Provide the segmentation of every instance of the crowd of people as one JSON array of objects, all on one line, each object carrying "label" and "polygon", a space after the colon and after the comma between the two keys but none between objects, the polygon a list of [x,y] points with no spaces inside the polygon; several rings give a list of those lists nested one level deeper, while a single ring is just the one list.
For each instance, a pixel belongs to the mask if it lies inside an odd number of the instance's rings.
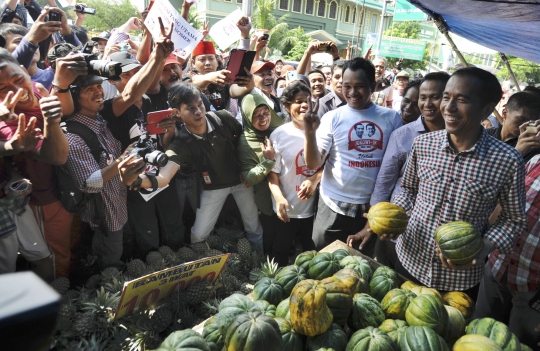
[{"label": "crowd of people", "polygon": [[[77,13],[76,25],[68,25],[66,14],[51,0],[43,10],[34,0],[22,4],[9,0],[3,4],[0,31],[0,165],[0,273],[14,272],[19,252],[37,274],[47,281],[70,274],[77,237],[71,225],[75,213],[92,228],[92,252],[97,268],[122,267],[123,233],[127,225],[133,232],[138,255],[143,256],[162,245],[177,249],[186,244],[202,242],[213,232],[223,206],[232,194],[249,242],[283,266],[289,264],[291,246],[300,245],[303,250],[318,250],[339,239],[414,281],[444,291],[465,291],[478,302],[476,317],[490,316],[507,323],[520,340],[533,346],[538,337],[533,328],[540,323],[539,315],[527,305],[540,286],[539,201],[540,139],[540,91],[533,86],[504,98],[498,78],[480,68],[468,67],[452,73],[434,72],[415,79],[399,65],[392,71],[384,57],[351,57],[350,50],[342,57],[335,43],[312,41],[296,67],[280,59],[272,62],[263,53],[269,41],[262,32],[254,35],[250,19],[243,17],[237,25],[242,35],[237,48],[256,51],[254,64],[233,80],[226,66],[227,53],[219,53],[211,41],[201,41],[186,61],[172,54],[171,28],[161,28],[161,36],[154,39],[143,23],[148,10],[119,27],[88,39],[82,13]],[[437,251],[432,234],[441,224],[459,220],[470,222],[484,238],[484,250],[470,265],[457,266]],[[404,208],[409,216],[409,225],[402,235],[373,235],[365,218],[371,206],[388,200]],[[117,75],[95,75],[89,60],[109,60],[118,70]],[[170,117],[153,126],[162,132],[149,135],[148,115],[157,111],[168,111]],[[333,65],[319,67],[311,62],[312,55],[324,51],[333,57]],[[195,210],[195,222],[185,236],[182,214],[188,206]],[[129,35],[132,30],[142,30],[142,40],[136,44]],[[185,1],[181,13],[186,19],[191,2]],[[26,16],[31,16],[35,22],[27,29]],[[499,106],[502,120],[491,114]],[[49,20],[53,12],[59,14],[60,21]]]}]

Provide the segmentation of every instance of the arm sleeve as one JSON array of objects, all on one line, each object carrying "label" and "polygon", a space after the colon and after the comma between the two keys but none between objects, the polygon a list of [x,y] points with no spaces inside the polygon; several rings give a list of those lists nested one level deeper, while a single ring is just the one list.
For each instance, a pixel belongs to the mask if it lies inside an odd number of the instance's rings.
[{"label": "arm sleeve", "polygon": [[30,67],[35,51],[40,47],[31,43],[27,39],[23,37],[20,43],[15,49],[12,54],[17,60],[17,61],[27,69]]},{"label": "arm sleeve", "polygon": [[28,12],[34,21],[38,18],[41,13],[42,9],[42,7],[38,4],[36,0],[31,0],[29,4],[25,6]]},{"label": "arm sleeve", "polygon": [[410,212],[414,207],[419,186],[419,180],[417,172],[418,170],[417,157],[416,144],[416,140],[413,144],[406,166],[401,185],[402,189],[402,192],[394,197],[393,203],[400,206],[406,210],[404,211]]},{"label": "arm sleeve", "polygon": [[247,183],[251,185],[255,185],[265,180],[269,172],[273,170],[274,166],[277,162],[269,160],[263,158],[263,160],[258,164],[250,170],[242,173],[244,179]]},{"label": "arm sleeve", "polygon": [[63,167],[75,182],[76,186],[83,192],[90,193],[97,193],[101,192],[103,185],[103,179],[100,183],[95,175],[98,171],[101,178],[101,168],[92,155],[90,149],[83,140],[79,136],[68,133],[65,133],[69,143],[69,150],[67,162]]},{"label": "arm sleeve", "polygon": [[321,123],[316,133],[317,145],[318,149],[325,154],[328,154],[333,143],[333,131],[332,124],[335,114],[328,114],[325,118],[321,119]]},{"label": "arm sleeve", "polygon": [[522,159],[516,159],[516,161],[511,169],[508,173],[507,182],[501,190],[499,194],[499,203],[502,209],[500,215],[495,223],[486,230],[484,237],[492,241],[501,254],[508,254],[512,253],[514,240],[527,228],[527,219],[525,213],[525,201],[526,197],[525,186],[525,171]]},{"label": "arm sleeve", "polygon": [[373,206],[379,202],[390,201],[393,190],[399,178],[402,165],[404,164],[397,140],[398,138],[396,134],[392,133],[382,162],[381,167],[376,180],[375,187],[370,200],[370,205]]},{"label": "arm sleeve", "polygon": [[183,163],[193,163],[191,159],[189,151],[185,143],[181,141],[181,138],[177,137],[170,143],[169,147],[165,153],[169,158],[169,162],[173,162],[180,166]]},{"label": "arm sleeve", "polygon": [[247,39],[240,39],[239,43],[238,44],[238,49],[247,50],[249,51],[250,49],[250,40],[249,38]]}]

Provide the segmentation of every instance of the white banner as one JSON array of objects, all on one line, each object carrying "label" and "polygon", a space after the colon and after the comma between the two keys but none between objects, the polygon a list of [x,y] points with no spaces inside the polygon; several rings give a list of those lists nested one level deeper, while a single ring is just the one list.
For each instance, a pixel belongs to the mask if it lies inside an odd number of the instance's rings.
[{"label": "white banner", "polygon": [[237,41],[241,39],[241,33],[237,26],[238,21],[243,17],[242,10],[238,9],[219,21],[214,25],[210,29],[209,34],[212,38],[218,45],[221,51],[226,49],[230,46]]},{"label": "white banner", "polygon": [[155,39],[161,36],[160,27],[158,17],[161,17],[164,27],[169,28],[174,22],[174,29],[171,38],[175,46],[174,54],[184,59],[188,57],[197,45],[203,38],[202,34],[181,17],[180,13],[172,6],[168,0],[156,0],[148,14],[145,23],[146,26]]}]

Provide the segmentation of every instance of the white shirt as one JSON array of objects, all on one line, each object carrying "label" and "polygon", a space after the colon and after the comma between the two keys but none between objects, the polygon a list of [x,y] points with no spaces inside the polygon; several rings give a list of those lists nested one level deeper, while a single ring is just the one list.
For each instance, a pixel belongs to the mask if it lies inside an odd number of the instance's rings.
[{"label": "white shirt", "polygon": [[[273,145],[275,154],[275,165],[271,171],[278,174],[281,190],[283,195],[289,203],[289,209],[288,216],[291,218],[308,218],[313,216],[314,208],[314,197],[307,200],[302,200],[298,198],[297,193],[300,189],[301,184],[309,177],[315,174],[316,170],[311,170],[307,168],[304,157],[304,148],[305,134],[303,130],[296,128],[291,121],[279,127],[271,134],[270,139]],[[276,201],[272,195],[273,209],[277,213]]]},{"label": "white shirt", "polygon": [[369,108],[362,110],[356,110],[346,105],[326,113],[317,132],[317,144],[319,148],[328,158],[323,173],[320,190],[321,196],[326,203],[325,197],[336,201],[340,201],[351,204],[364,204],[369,202],[388,142],[391,133],[403,125],[401,118],[396,111],[373,104]]}]

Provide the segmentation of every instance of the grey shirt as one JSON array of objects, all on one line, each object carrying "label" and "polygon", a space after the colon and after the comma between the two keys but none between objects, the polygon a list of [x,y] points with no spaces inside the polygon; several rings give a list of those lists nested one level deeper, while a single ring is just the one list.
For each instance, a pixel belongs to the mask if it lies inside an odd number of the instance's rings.
[{"label": "grey shirt", "polygon": [[319,103],[318,116],[320,118],[322,118],[324,114],[337,108],[345,105],[347,101],[343,101],[334,91],[332,91],[319,99]]},{"label": "grey shirt", "polygon": [[417,120],[401,127],[397,129],[391,134],[376,181],[374,190],[370,200],[370,205],[372,206],[380,202],[389,201],[395,196],[401,192],[401,182],[408,156],[411,150],[414,139],[418,136],[428,132],[423,122],[421,115]]}]

